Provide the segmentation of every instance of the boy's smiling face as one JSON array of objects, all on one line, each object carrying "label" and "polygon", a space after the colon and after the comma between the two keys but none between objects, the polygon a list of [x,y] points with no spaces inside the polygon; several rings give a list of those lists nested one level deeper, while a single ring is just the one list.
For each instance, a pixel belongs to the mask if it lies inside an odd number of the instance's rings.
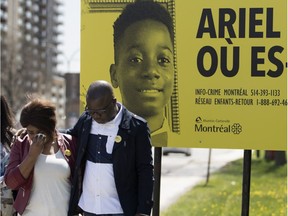
[{"label": "boy's smiling face", "polygon": [[173,89],[174,75],[173,52],[173,47],[169,32],[166,26],[159,22],[152,20],[142,20],[134,23],[126,29],[117,46],[116,61],[116,65],[111,65],[110,72],[113,87],[119,87],[122,98],[122,103],[131,111],[143,117],[148,117],[163,113],[163,109],[170,99]]}]

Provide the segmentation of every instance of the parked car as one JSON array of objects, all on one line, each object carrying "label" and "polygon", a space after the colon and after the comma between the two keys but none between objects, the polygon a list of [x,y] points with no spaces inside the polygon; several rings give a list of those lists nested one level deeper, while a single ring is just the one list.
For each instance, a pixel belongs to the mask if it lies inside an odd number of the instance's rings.
[{"label": "parked car", "polygon": [[163,151],[163,155],[166,156],[171,153],[178,153],[185,154],[187,156],[191,156],[192,152],[191,148],[180,148],[168,147],[164,147],[162,151]]}]

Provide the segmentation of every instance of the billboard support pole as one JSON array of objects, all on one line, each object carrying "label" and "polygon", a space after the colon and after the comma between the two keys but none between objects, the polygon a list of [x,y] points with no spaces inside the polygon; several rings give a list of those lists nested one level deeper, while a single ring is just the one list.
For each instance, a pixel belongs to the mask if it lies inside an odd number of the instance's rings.
[{"label": "billboard support pole", "polygon": [[162,147],[155,147],[154,150],[154,180],[155,178],[154,184],[153,201],[154,201],[153,208],[153,216],[159,216],[160,214],[160,197],[161,179],[161,171],[162,161],[161,163],[162,155]]},{"label": "billboard support pole", "polygon": [[206,181],[205,186],[207,186],[209,181],[210,174],[210,170],[211,158],[212,149],[210,147],[209,149],[208,161],[207,170]]},{"label": "billboard support pole", "polygon": [[244,150],[244,156],[243,167],[243,171],[242,190],[242,209],[241,216],[249,216],[249,212],[250,194],[250,189],[251,171],[251,150]]}]

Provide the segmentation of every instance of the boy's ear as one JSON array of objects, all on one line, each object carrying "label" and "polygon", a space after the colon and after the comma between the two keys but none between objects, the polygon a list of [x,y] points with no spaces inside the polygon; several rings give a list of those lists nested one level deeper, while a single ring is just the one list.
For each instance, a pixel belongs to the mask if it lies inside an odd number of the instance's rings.
[{"label": "boy's ear", "polygon": [[116,66],[115,64],[111,64],[110,67],[110,79],[113,87],[116,88],[118,87],[117,74],[116,70]]}]

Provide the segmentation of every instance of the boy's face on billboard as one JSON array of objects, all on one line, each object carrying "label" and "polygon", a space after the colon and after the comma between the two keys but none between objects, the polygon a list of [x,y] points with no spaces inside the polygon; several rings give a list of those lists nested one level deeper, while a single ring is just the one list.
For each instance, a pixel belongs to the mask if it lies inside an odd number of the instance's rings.
[{"label": "boy's face on billboard", "polygon": [[133,24],[126,29],[124,34],[118,43],[116,64],[111,66],[110,70],[112,83],[115,88],[119,86],[122,98],[122,102],[128,109],[144,118],[162,113],[163,109],[170,99],[173,89],[174,76],[173,53],[173,47],[169,32],[166,26],[159,22],[151,20],[143,20]]}]

